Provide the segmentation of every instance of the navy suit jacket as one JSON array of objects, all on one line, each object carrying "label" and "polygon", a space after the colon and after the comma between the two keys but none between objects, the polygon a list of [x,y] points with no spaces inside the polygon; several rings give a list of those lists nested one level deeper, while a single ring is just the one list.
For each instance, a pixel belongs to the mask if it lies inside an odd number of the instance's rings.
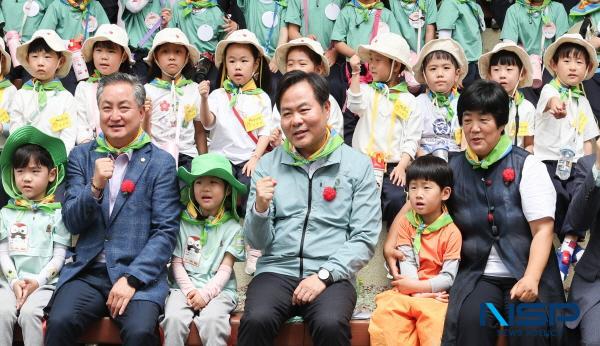
[{"label": "navy suit jacket", "polygon": [[97,159],[106,155],[95,151],[97,145],[95,141],[74,148],[69,155],[66,177],[66,194],[62,209],[63,220],[70,233],[80,236],[76,244],[74,260],[63,267],[57,287],[76,277],[104,249],[108,274],[113,285],[124,273],[133,275],[144,283],[131,300],[148,300],[163,306],[168,292],[167,275],[166,266],[173,252],[179,230],[179,214],[181,209],[175,161],[169,154],[150,143],[133,152],[123,179],[133,181],[136,189],[130,194],[119,193],[112,212],[109,216],[109,184],[105,186],[104,197],[99,201],[94,199],[91,190],[91,182]]}]

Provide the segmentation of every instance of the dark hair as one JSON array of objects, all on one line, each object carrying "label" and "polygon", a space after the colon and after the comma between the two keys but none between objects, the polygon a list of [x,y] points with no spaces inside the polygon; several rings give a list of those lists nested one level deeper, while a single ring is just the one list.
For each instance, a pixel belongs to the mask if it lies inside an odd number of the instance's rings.
[{"label": "dark hair", "polygon": [[442,189],[446,187],[453,188],[453,174],[451,169],[447,162],[443,159],[432,155],[425,155],[414,160],[407,169],[406,174],[406,180],[407,186],[412,181],[420,179],[434,182]]},{"label": "dark hair", "polygon": [[226,68],[226,57],[228,49],[234,44],[245,45],[250,49],[255,60],[260,59],[263,61],[259,65],[259,69],[257,72],[258,76],[261,76],[256,81],[259,87],[266,93],[270,95],[272,90],[271,83],[271,72],[267,60],[261,57],[260,53],[256,47],[253,44],[237,43],[234,42],[226,46],[223,55],[221,65],[219,69],[219,76],[225,76]]},{"label": "dark hair", "polygon": [[50,154],[47,150],[40,146],[36,144],[24,144],[15,150],[12,156],[11,162],[14,169],[27,167],[31,159],[36,164],[47,167],[49,170],[54,168],[54,163]]},{"label": "dark hair", "polygon": [[[122,53],[126,55],[125,51],[123,47],[111,41],[105,40],[107,41],[99,41],[95,42],[93,46],[92,51],[97,48],[115,49],[119,48]],[[129,61],[129,57],[127,56],[125,61],[123,61],[120,65],[118,72],[127,73],[132,73],[132,67]],[[87,64],[88,70],[91,74],[95,68],[93,58]]]},{"label": "dark hair", "polygon": [[[523,64],[521,60],[516,53],[511,51],[503,50],[492,55],[490,60],[489,69],[493,66],[501,65],[508,66],[517,66],[521,71]],[[488,70],[484,72],[489,72]]]},{"label": "dark hair", "polygon": [[590,57],[586,49],[582,45],[575,43],[568,42],[560,45],[556,50],[552,58],[553,63],[557,65],[559,58],[566,58],[571,56],[576,57],[583,55],[587,66],[590,64]]},{"label": "dark hair", "polygon": [[477,111],[483,114],[489,113],[494,117],[497,127],[508,124],[509,115],[509,108],[510,98],[502,86],[496,82],[479,79],[463,90],[458,100],[457,109],[459,122],[462,127],[463,115],[464,111]]},{"label": "dark hair", "polygon": [[281,99],[284,93],[292,86],[301,82],[305,81],[309,84],[313,91],[315,98],[320,105],[323,106],[329,98],[330,92],[327,80],[323,77],[315,73],[308,73],[297,70],[295,71],[290,71],[283,76],[278,85],[278,91],[275,100],[278,109],[281,109]]},{"label": "dark hair", "polygon": [[62,54],[53,50],[46,42],[43,38],[37,38],[30,43],[28,47],[27,53],[28,55],[34,53],[42,52],[47,53],[53,53],[57,54],[59,58],[63,55]]},{"label": "dark hair", "polygon": [[[147,77],[148,82],[152,81],[153,79],[162,77],[162,72],[155,60],[151,61],[151,65],[149,67]],[[194,66],[197,62],[192,60],[190,55],[186,64],[181,71],[181,75],[188,79],[192,77],[195,71]],[[153,56],[156,60],[156,54],[160,48],[164,45],[168,43],[168,42],[158,46],[154,50]],[[141,63],[143,62],[138,62]]]},{"label": "dark hair", "polygon": [[451,61],[453,65],[456,69],[460,68],[459,64],[455,57],[451,54],[449,52],[440,50],[436,50],[431,52],[427,54],[423,60],[422,64],[423,70],[425,69],[430,62],[434,59],[447,60]]},{"label": "dark hair", "polygon": [[[299,50],[307,54],[312,63],[316,66],[320,66],[322,62],[322,60],[321,56],[306,46],[294,46],[289,49],[287,53],[288,57],[293,50]],[[287,60],[287,55],[286,57],[286,62]]]}]

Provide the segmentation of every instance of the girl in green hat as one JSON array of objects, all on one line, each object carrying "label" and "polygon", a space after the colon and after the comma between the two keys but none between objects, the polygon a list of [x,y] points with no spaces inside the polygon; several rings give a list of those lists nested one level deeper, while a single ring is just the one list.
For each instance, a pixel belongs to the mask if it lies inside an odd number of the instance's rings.
[{"label": "girl in green hat", "polygon": [[189,334],[189,326],[192,321],[197,324],[202,344],[226,344],[230,334],[229,316],[237,304],[236,281],[232,268],[235,261],[243,261],[245,257],[242,230],[236,210],[237,194],[246,194],[247,188],[233,176],[231,164],[224,156],[213,153],[197,156],[192,160],[190,172],[184,167],[179,167],[178,176],[186,185],[182,193],[182,199],[187,207],[181,214],[181,223],[179,236],[172,259],[172,269],[175,280],[165,306],[165,316],[161,324],[165,334],[164,344],[169,345],[183,345]]},{"label": "girl in green hat", "polygon": [[53,293],[59,272],[64,264],[67,246],[71,246],[71,238],[61,219],[61,203],[54,203],[54,192],[64,177],[63,164],[66,160],[66,151],[62,140],[44,134],[32,126],[25,126],[11,134],[0,157],[0,164],[4,188],[11,199],[7,205],[0,210],[0,266],[4,275],[0,282],[0,345],[12,345],[13,326],[18,322],[23,332],[24,345],[43,345],[42,321],[43,309],[48,303]]}]

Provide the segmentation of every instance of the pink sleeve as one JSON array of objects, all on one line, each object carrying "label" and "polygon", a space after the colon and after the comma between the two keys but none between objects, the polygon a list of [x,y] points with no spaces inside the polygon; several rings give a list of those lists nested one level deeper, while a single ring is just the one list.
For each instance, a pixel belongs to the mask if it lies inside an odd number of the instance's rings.
[{"label": "pink sleeve", "polygon": [[195,289],[195,287],[191,281],[183,265],[182,257],[173,256],[171,263],[174,277],[178,285],[182,291],[187,298],[188,293]]},{"label": "pink sleeve", "polygon": [[216,274],[199,292],[204,301],[207,303],[214,298],[218,296],[229,280],[232,272],[232,268],[226,265],[221,264]]}]

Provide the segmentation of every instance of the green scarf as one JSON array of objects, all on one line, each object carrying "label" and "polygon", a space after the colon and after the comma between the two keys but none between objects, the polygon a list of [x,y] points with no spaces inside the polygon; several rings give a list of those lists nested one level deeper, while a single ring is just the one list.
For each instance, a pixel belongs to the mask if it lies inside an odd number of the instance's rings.
[{"label": "green scarf", "polygon": [[331,130],[327,129],[327,139],[324,145],[318,150],[307,158],[305,158],[297,152],[287,137],[284,141],[283,146],[283,150],[289,155],[293,158],[294,162],[292,165],[297,166],[302,166],[310,163],[329,155],[342,145],[344,142],[343,138],[336,133],[335,130]]},{"label": "green scarf", "polygon": [[217,4],[210,0],[200,0],[196,1],[188,0],[184,0],[186,1],[182,1],[178,2],[179,6],[184,7],[183,12],[184,17],[186,17],[191,14],[194,9],[210,8],[213,7],[217,6]]},{"label": "green scarf", "polygon": [[449,123],[451,122],[455,114],[454,110],[451,104],[452,100],[455,96],[453,91],[447,96],[443,93],[429,91],[428,95],[429,95],[430,99],[436,102],[437,106],[445,108],[447,112],[446,115],[446,122]]},{"label": "green scarf", "polygon": [[37,211],[39,210],[51,214],[56,210],[61,208],[61,202],[54,202],[54,195],[47,195],[42,201],[36,202],[25,199],[10,199],[8,203],[5,207],[9,209],[24,211]]},{"label": "green scarf", "polygon": [[111,153],[116,155],[120,155],[122,153],[139,149],[151,142],[150,136],[141,129],[140,129],[138,134],[134,140],[123,148],[115,148],[109,144],[102,132],[96,138],[97,147],[95,151],[101,153]]},{"label": "green scarf", "polygon": [[467,147],[465,153],[467,161],[473,166],[473,169],[487,169],[494,164],[503,158],[511,152],[512,148],[511,140],[507,134],[503,134],[500,139],[496,145],[488,155],[483,159],[479,160],[477,156],[470,147]]},{"label": "green scarf", "polygon": [[560,100],[565,101],[569,99],[569,96],[577,100],[578,100],[579,97],[584,95],[582,88],[579,86],[573,86],[567,87],[563,86],[555,77],[549,84],[553,87],[558,91],[560,95]]},{"label": "green scarf", "polygon": [[95,69],[94,68],[94,72],[87,80],[88,83],[96,83],[100,81],[104,76],[99,70]]},{"label": "green scarf", "polygon": [[13,85],[10,81],[9,79],[4,79],[0,81],[0,89],[4,89],[12,85]]},{"label": "green scarf", "polygon": [[249,82],[242,86],[237,86],[228,78],[223,81],[223,88],[227,93],[231,94],[231,98],[229,103],[230,107],[236,106],[238,96],[241,94],[252,95],[256,95],[260,94],[264,92],[261,88],[257,88],[255,83],[252,78]]},{"label": "green scarf", "polygon": [[362,18],[361,24],[363,22],[368,22],[369,20],[369,16],[370,10],[374,9],[376,10],[380,10],[384,9],[384,5],[381,1],[380,3],[379,1],[370,5],[366,5],[366,6],[359,1],[357,0],[352,0],[345,5],[347,6],[354,7],[356,12],[363,17]]},{"label": "green scarf", "polygon": [[517,90],[514,96],[511,101],[513,103],[518,107],[519,106],[523,103],[524,97],[523,93]]},{"label": "green scarf", "polygon": [[369,85],[378,92],[386,96],[389,101],[395,102],[398,98],[401,93],[407,93],[408,89],[407,84],[404,82],[398,84],[390,88],[385,83],[381,82],[373,82],[369,84]]},{"label": "green scarf", "polygon": [[[417,0],[416,3],[421,10],[424,15],[426,12],[425,4],[423,0]],[[414,3],[413,0],[402,0],[402,4],[406,6],[405,7]]]},{"label": "green scarf", "polygon": [[38,105],[39,109],[43,109],[47,104],[47,96],[46,91],[61,91],[65,89],[59,79],[54,80],[46,83],[42,83],[37,80],[34,83],[32,79],[25,83],[22,88],[25,90],[35,90],[38,94]]},{"label": "green scarf", "polygon": [[421,247],[421,238],[422,234],[428,234],[436,232],[453,222],[452,218],[446,210],[432,223],[430,225],[426,225],[423,220],[421,216],[417,214],[414,210],[412,210],[406,214],[406,217],[409,222],[416,230],[416,234],[414,238],[413,245],[413,251],[415,255],[418,255]]},{"label": "green scarf", "polygon": [[[175,90],[178,95],[182,96],[183,94],[183,90],[182,88],[187,85],[193,83],[193,81],[187,79],[182,76],[175,84]],[[172,82],[168,82],[158,78],[156,78],[150,82],[150,84],[159,88],[167,90],[171,90],[172,84]]]},{"label": "green scarf", "polygon": [[287,0],[275,0],[276,3],[283,8],[287,8],[288,5]]},{"label": "green scarf", "polygon": [[205,246],[207,242],[207,237],[208,233],[207,228],[211,229],[216,228],[221,225],[233,218],[232,214],[226,210],[221,217],[217,219],[213,217],[209,217],[205,219],[201,220],[194,218],[189,214],[187,210],[183,210],[180,215],[182,220],[191,224],[201,227],[200,234],[200,239],[202,246]]}]

